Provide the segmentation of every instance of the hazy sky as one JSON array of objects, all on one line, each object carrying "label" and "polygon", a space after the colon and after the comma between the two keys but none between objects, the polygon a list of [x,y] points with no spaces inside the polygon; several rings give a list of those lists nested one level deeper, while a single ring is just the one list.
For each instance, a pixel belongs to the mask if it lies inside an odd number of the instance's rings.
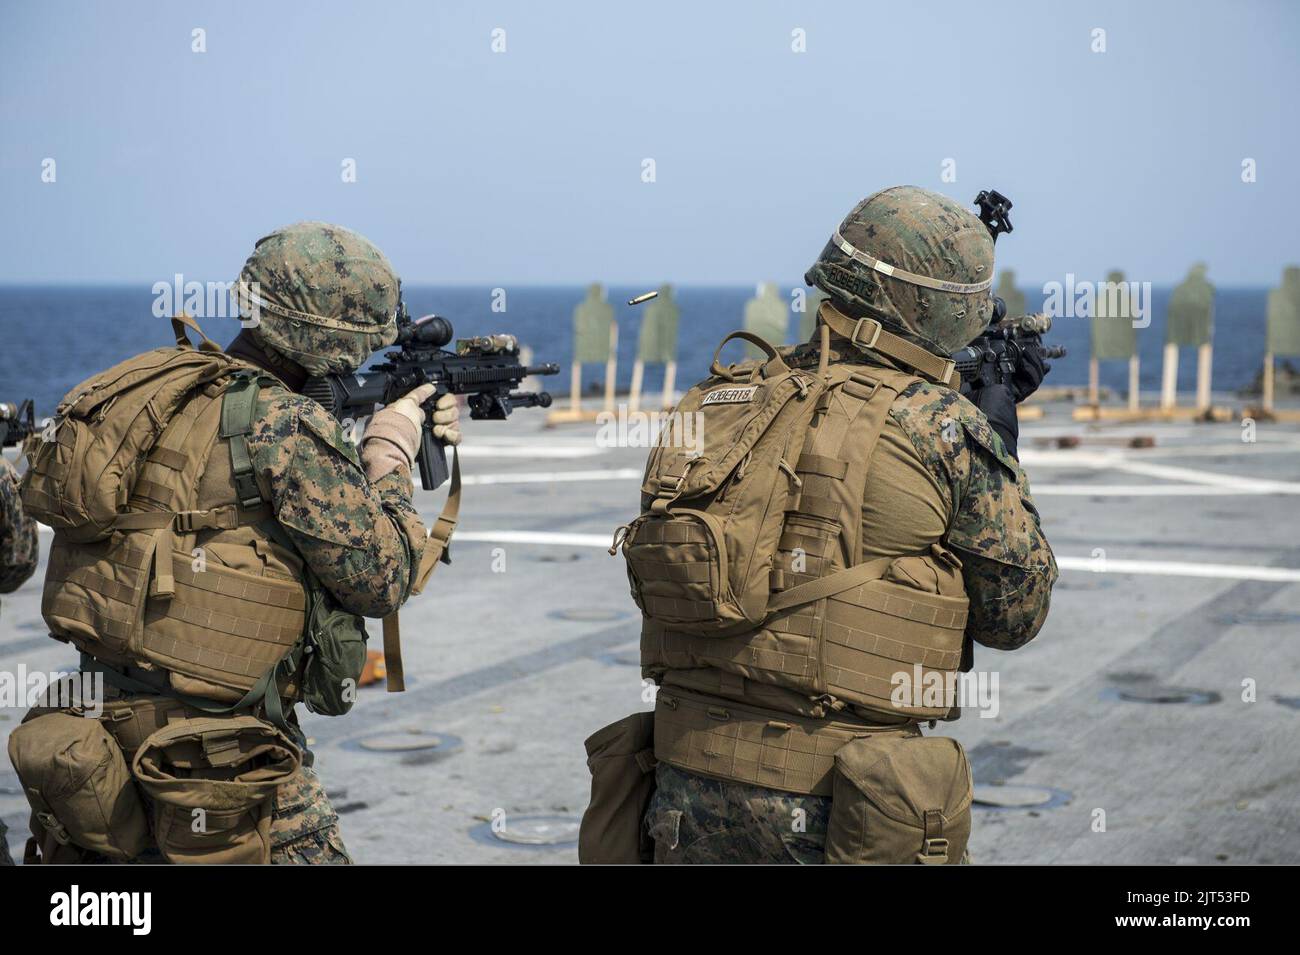
[{"label": "hazy sky", "polygon": [[[1014,199],[1015,234],[999,239],[999,263],[1036,282],[1125,268],[1132,279],[1171,282],[1202,258],[1217,284],[1276,283],[1283,264],[1300,261],[1297,96],[1300,86],[1300,3],[1290,2],[734,2],[107,3],[4,0],[0,14],[0,282],[155,281],[179,272],[200,281],[233,279],[256,238],[289,221],[324,218],[358,229],[384,249],[407,281],[502,284],[798,281],[838,221],[860,197],[887,185],[910,182],[967,200],[991,185]],[[206,30],[206,53],[192,53],[193,29]],[[1257,162],[1257,182],[1242,183],[1244,158]],[[342,182],[343,160],[355,159],[357,182]],[[795,29],[806,31],[806,53],[791,51]],[[1105,29],[1105,53],[1092,52],[1094,28]],[[41,182],[46,158],[55,159],[56,182]],[[956,160],[956,182],[941,180],[946,159]],[[491,51],[496,28],[505,30],[505,53]],[[655,160],[655,183],[641,181],[646,158]]]}]

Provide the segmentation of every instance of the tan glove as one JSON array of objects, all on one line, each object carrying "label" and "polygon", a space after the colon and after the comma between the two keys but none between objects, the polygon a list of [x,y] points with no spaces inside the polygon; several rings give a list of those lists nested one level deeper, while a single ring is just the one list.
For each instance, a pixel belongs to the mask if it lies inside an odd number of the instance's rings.
[{"label": "tan glove", "polygon": [[[420,432],[425,420],[425,413],[421,405],[435,393],[436,385],[426,384],[417,388],[373,415],[363,438],[360,454],[369,481],[373,483],[400,467],[412,470],[420,447]],[[435,403],[433,435],[452,446],[460,443],[461,434],[457,426],[459,413],[455,397],[445,394]]]},{"label": "tan glove", "polygon": [[462,436],[459,426],[459,406],[455,397],[450,394],[445,394],[438,399],[435,405],[433,420],[434,426],[432,430],[434,437],[448,445],[455,446],[461,444]]}]

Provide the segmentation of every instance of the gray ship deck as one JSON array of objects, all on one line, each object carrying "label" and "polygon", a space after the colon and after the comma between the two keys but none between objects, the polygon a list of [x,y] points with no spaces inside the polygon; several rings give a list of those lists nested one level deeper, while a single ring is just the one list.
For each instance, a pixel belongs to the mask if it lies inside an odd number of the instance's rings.
[{"label": "gray ship deck", "polygon": [[[1240,424],[1149,423],[1093,426],[1072,422],[1067,405],[1022,428],[1022,455],[1062,571],[1048,622],[1036,641],[1015,654],[979,649],[976,668],[998,672],[999,713],[939,726],[968,747],[982,795],[1003,802],[1052,797],[1038,808],[976,807],[971,855],[978,863],[1300,863],[1300,425],[1259,424],[1255,443],[1243,442]],[[645,449],[598,449],[591,424],[542,430],[540,413],[523,412],[506,424],[470,422],[466,428],[466,499],[453,558],[402,614],[408,691],[402,696],[367,687],[349,717],[304,719],[320,771],[341,814],[345,839],[358,862],[573,863],[576,846],[503,841],[492,834],[494,817],[517,839],[564,839],[586,803],[588,780],[581,741],[599,726],[649,704],[636,667],[638,622],[620,561],[604,553],[612,528],[633,515]],[[46,638],[39,614],[40,573],[4,603],[0,624],[0,670],[71,667],[72,651]],[[26,805],[6,761],[0,769],[0,809],[16,851],[26,827]],[[1114,438],[1151,435],[1155,447],[1131,450]],[[0,711],[0,738],[17,724],[21,710]],[[1084,436],[1076,449],[1048,447],[1060,435]],[[421,498],[425,515],[436,514],[440,494]],[[1254,681],[1256,701],[1243,701],[1243,681]],[[1093,830],[1103,810],[1106,831]]]}]

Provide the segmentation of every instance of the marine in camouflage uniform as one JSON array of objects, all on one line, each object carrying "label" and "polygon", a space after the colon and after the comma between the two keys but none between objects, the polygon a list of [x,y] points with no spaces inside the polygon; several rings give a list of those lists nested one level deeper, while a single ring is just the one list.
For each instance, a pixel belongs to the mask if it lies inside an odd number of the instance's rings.
[{"label": "marine in camouflage uniform", "polygon": [[[410,439],[419,440],[418,404],[399,416],[396,402],[373,417],[361,452],[326,409],[298,392],[310,375],[354,372],[373,352],[394,340],[401,284],[386,257],[363,237],[338,226],[309,222],[283,228],[259,241],[240,275],[246,326],[225,351],[272,374],[277,382],[261,389],[247,446],[261,494],[289,542],[341,611],[378,618],[395,612],[410,595],[426,542],[425,530],[412,501]],[[300,774],[276,791],[271,826],[272,864],[348,864],[352,862],[341,837],[338,818],[306,752]],[[455,408],[439,403],[434,434],[452,443],[459,442]],[[159,861],[153,850],[136,861]]]},{"label": "marine in camouflage uniform", "polygon": [[[36,524],[25,512],[18,492],[17,475],[7,459],[0,455],[0,593],[11,593],[32,576],[38,561],[38,541]],[[13,865],[7,844],[5,824],[0,820],[0,865]]]},{"label": "marine in camouflage uniform", "polygon": [[24,510],[18,491],[18,477],[8,459],[0,456],[0,593],[12,593],[32,576],[38,561],[38,543],[36,523]]},{"label": "marine in camouflage uniform", "polygon": [[[1041,381],[1042,368],[1031,368],[1005,393],[963,395],[946,386],[920,380],[904,390],[892,406],[871,463],[873,473],[863,505],[863,560],[919,553],[940,541],[959,554],[969,607],[966,632],[968,655],[971,641],[1000,650],[1013,650],[1033,640],[1046,618],[1057,569],[1015,452],[1015,404]],[[865,266],[842,246],[865,251],[895,268],[953,283],[973,284],[991,276],[994,244],[982,223],[950,198],[913,187],[895,187],[866,198],[848,215],[811,270],[807,280],[829,294],[832,306],[848,318],[875,318],[889,331],[944,358],[973,340],[988,323],[993,309],[989,295],[947,293],[908,283]],[[821,863],[831,805],[830,797],[791,793],[695,773],[660,761],[645,824],[655,843],[656,863]],[[832,360],[904,368],[883,355],[852,345],[844,335],[831,334]],[[813,346],[795,348],[794,360]]]},{"label": "marine in camouflage uniform", "polygon": [[[425,530],[411,501],[412,483],[409,465],[396,467],[372,482],[354,444],[331,415],[315,401],[296,393],[309,375],[353,372],[375,351],[393,341],[400,286],[388,259],[364,238],[343,228],[319,223],[302,223],[279,230],[259,241],[240,275],[257,319],[228,346],[227,352],[268,370],[284,384],[263,389],[248,444],[258,483],[278,522],[317,579],[345,611],[375,618],[395,612],[408,597],[426,543]],[[350,864],[336,815],[315,771],[305,766],[299,778],[277,790],[272,822],[273,864]]]}]

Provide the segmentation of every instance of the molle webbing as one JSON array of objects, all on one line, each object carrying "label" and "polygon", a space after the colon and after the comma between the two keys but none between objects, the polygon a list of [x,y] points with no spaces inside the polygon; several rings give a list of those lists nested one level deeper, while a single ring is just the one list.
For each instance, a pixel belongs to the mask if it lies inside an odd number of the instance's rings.
[{"label": "molle webbing", "polygon": [[[145,659],[170,671],[211,684],[222,698],[246,694],[236,706],[247,705],[247,694],[259,689],[278,710],[278,693],[265,693],[278,666],[292,654],[306,628],[307,596],[301,582],[246,571],[208,559],[201,551],[197,567],[182,553],[174,563],[175,594],[155,614],[147,614],[139,649]],[[231,528],[268,522],[271,513],[258,488],[247,443],[255,419],[258,394],[262,385],[274,380],[252,370],[241,370],[222,394],[203,411],[204,434],[191,445],[191,460],[206,461],[222,440],[229,446],[232,502],[192,514],[224,515]],[[244,545],[248,566],[260,567],[260,546],[257,540]],[[180,522],[192,525],[192,517],[177,515]],[[264,529],[262,536],[275,537]]]},{"label": "molle webbing", "polygon": [[646,522],[639,531],[637,540],[640,550],[636,572],[641,584],[641,599],[648,613],[670,619],[691,620],[707,620],[716,614],[715,592],[717,571],[710,558],[712,549],[715,545],[701,523]]},{"label": "molle webbing", "polygon": [[915,724],[880,726],[844,720],[820,720],[748,707],[726,700],[664,687],[657,693],[654,737],[656,758],[685,770],[790,792],[831,796],[835,752],[853,739],[884,733],[906,736],[921,735]]},{"label": "molle webbing", "polygon": [[[943,716],[947,709],[897,705],[893,697],[895,675],[921,666],[923,673],[951,673],[958,668],[966,615],[965,598],[923,592],[887,578],[897,558],[882,558],[858,564],[863,549],[861,507],[871,475],[870,465],[893,400],[915,379],[905,372],[865,367],[849,375],[809,434],[797,469],[802,482],[799,503],[792,508],[774,566],[774,592],[768,607],[775,614],[759,643],[781,647],[804,646],[818,675],[808,689],[878,710],[924,718]],[[839,505],[833,517],[803,504],[810,495],[815,503],[827,499]]]}]

